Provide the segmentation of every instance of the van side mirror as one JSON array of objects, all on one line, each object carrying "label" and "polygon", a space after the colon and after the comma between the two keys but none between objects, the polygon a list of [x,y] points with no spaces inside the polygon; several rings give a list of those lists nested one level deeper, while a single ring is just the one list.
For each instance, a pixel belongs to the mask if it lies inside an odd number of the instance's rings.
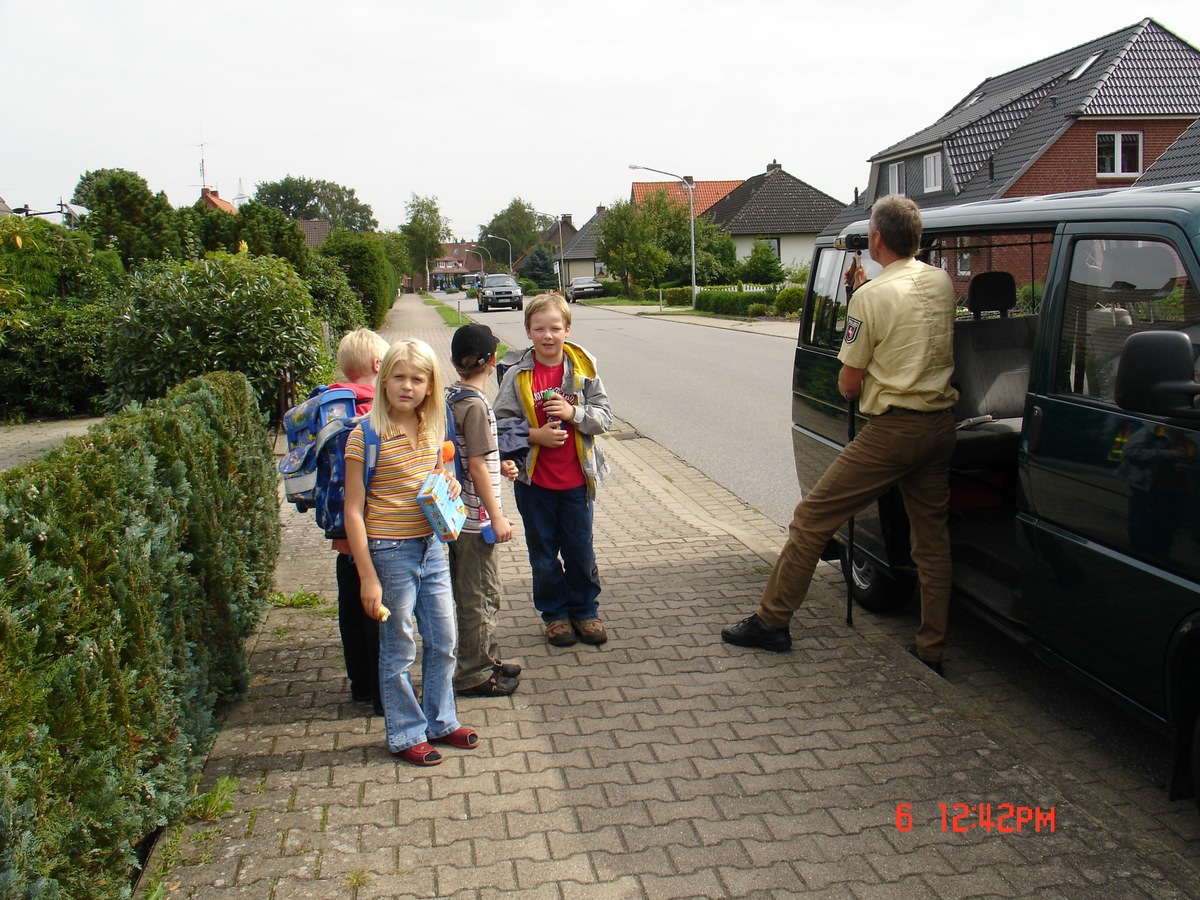
[{"label": "van side mirror", "polygon": [[1133,334],[1126,339],[1119,360],[1115,386],[1115,399],[1118,406],[1128,411],[1175,418],[1200,418],[1200,409],[1195,408],[1194,397],[1200,393],[1200,385],[1195,378],[1195,358],[1192,343],[1187,335],[1178,331],[1147,331]]}]

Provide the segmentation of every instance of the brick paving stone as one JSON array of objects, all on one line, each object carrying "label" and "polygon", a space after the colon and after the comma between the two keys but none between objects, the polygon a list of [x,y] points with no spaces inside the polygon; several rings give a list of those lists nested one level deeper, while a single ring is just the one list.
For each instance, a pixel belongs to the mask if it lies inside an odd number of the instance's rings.
[{"label": "brick paving stone", "polygon": [[[792,653],[768,654],[722,645],[719,628],[751,612],[783,538],[781,529],[620,419],[602,443],[614,470],[596,505],[596,548],[604,589],[600,608],[613,639],[604,647],[549,648],[529,598],[530,580],[518,516],[515,541],[498,548],[505,589],[498,643],[526,671],[520,691],[508,698],[462,700],[461,716],[481,733],[482,747],[424,771],[397,761],[384,748],[382,722],[348,697],[337,630],[332,553],[311,519],[282,504],[277,591],[311,591],[326,601],[318,610],[271,609],[248,647],[253,680],[228,713],[205,770],[205,789],[224,773],[241,778],[232,814],[212,826],[187,826],[170,896],[286,898],[496,897],[569,898],[1025,896],[1188,896],[1200,882],[1200,825],[1191,804],[1173,802],[978,664],[949,655],[951,682],[941,680],[905,656],[895,637],[912,633],[912,619],[857,615],[854,630],[843,625],[844,589],[836,566],[820,564],[809,600],[796,617]],[[942,833],[938,804],[984,802],[1057,808],[1055,833]],[[415,297],[405,295],[388,315],[384,337],[422,337],[446,360],[452,330]],[[0,429],[0,466],[17,464],[90,423],[6,427]],[[912,804],[912,830],[896,829],[898,803]],[[515,513],[510,487],[503,503]],[[587,345],[586,324],[575,335]]]}]

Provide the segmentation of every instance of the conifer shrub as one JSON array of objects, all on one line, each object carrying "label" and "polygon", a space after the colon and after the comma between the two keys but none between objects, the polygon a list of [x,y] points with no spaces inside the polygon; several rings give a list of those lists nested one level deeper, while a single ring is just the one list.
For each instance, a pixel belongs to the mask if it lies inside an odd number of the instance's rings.
[{"label": "conifer shrub", "polygon": [[277,479],[266,424],[244,376],[220,373],[189,381],[161,400],[127,409],[36,462],[0,473],[0,896],[94,898],[128,896],[140,842],[182,810],[215,734],[214,711],[218,703],[247,683],[246,646],[269,594],[279,545]]}]

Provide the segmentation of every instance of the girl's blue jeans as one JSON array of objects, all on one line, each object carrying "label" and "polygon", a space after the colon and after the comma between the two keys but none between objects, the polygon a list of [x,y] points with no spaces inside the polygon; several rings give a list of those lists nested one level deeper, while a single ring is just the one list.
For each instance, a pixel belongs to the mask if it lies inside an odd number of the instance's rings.
[{"label": "girl's blue jeans", "polygon": [[[369,540],[372,561],[382,586],[383,603],[392,613],[380,626],[379,676],[389,750],[397,753],[428,739],[441,738],[459,728],[453,689],[456,637],[454,604],[445,547],[435,536],[410,540]],[[409,669],[417,657],[413,618],[422,639],[421,697],[418,701]]]},{"label": "girl's blue jeans", "polygon": [[588,499],[586,486],[565,490],[556,490],[518,482],[514,486],[514,494],[523,523],[532,572],[533,601],[544,621],[597,619],[601,588],[593,547],[593,503]]}]

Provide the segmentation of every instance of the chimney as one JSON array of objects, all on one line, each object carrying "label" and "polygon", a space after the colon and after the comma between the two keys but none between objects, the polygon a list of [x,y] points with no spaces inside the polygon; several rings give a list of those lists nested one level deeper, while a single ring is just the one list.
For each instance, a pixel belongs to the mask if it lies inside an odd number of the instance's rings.
[{"label": "chimney", "polygon": [[564,226],[573,226],[571,214],[562,214],[561,221]]},{"label": "chimney", "polygon": [[607,210],[606,209],[603,205],[599,205],[596,209],[596,213],[599,214],[603,213]]},{"label": "chimney", "polygon": [[776,171],[781,170],[781,166],[776,159],[766,166],[766,172],[768,175]]}]

